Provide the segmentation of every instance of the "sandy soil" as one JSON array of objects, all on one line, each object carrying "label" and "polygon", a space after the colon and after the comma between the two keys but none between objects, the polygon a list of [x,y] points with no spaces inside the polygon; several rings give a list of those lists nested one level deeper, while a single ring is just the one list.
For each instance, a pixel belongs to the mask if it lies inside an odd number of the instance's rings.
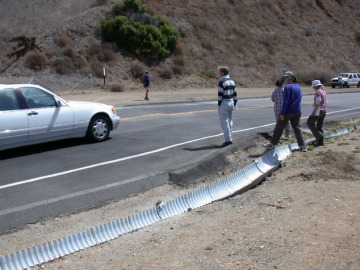
[{"label": "sandy soil", "polygon": [[[193,269],[354,269],[360,269],[360,130],[342,136],[326,140],[324,148],[309,146],[307,153],[295,152],[285,161],[285,167],[274,172],[260,185],[245,193],[208,205],[124,235],[112,241],[84,250],[36,267],[36,269]],[[191,187],[164,186],[84,212],[60,217],[29,225],[19,231],[0,236],[0,256],[37,245],[88,229],[91,227],[124,217],[153,207],[157,201],[168,201],[198,187],[202,184],[217,180],[245,166],[265,151],[260,142],[241,151],[233,153],[229,156],[230,166],[214,175],[206,175]],[[359,119],[352,119],[351,124],[360,124]],[[155,102],[157,96],[155,92],[150,102]],[[117,99],[114,104],[121,104]]]}]

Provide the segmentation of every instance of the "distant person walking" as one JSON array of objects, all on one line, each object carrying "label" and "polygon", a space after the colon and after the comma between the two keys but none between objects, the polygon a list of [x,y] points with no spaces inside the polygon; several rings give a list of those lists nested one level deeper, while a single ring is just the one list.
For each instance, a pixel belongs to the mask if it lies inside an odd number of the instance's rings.
[{"label": "distant person walking", "polygon": [[341,73],[338,77],[338,80],[339,88],[343,88],[343,84],[342,80],[343,80]]},{"label": "distant person walking", "polygon": [[224,134],[225,142],[221,145],[224,147],[229,145],[233,143],[232,140],[233,116],[235,107],[237,103],[237,95],[235,82],[230,78],[229,73],[229,68],[224,66],[218,67],[218,71],[220,78],[218,85],[218,111],[220,122]]},{"label": "distant person walking", "polygon": [[144,76],[143,81],[143,85],[145,89],[145,96],[144,100],[149,101],[149,97],[147,96],[149,96],[150,86],[150,75],[148,70],[147,70]]},{"label": "distant person walking", "polygon": [[323,87],[323,86],[319,79],[312,82],[312,86],[315,92],[313,105],[308,119],[307,124],[312,133],[316,139],[315,146],[324,146],[324,136],[323,127],[326,114],[327,104],[328,100],[327,99],[327,94]]},{"label": "distant person walking", "polygon": [[[276,86],[272,93],[271,98],[271,99],[274,103],[274,112],[276,121],[278,121],[282,109],[283,101],[283,97],[284,87],[281,79],[278,79],[275,84]],[[290,138],[290,126],[289,121],[285,126],[285,138]]]},{"label": "distant person walking", "polygon": [[283,84],[285,85],[284,90],[283,103],[281,112],[279,118],[274,129],[273,136],[270,143],[264,145],[269,149],[273,149],[278,143],[287,123],[290,121],[292,127],[299,147],[300,151],[305,152],[307,151],[305,143],[301,129],[300,130],[301,106],[302,92],[300,86],[296,82],[296,76],[291,72],[287,70],[282,77]]}]

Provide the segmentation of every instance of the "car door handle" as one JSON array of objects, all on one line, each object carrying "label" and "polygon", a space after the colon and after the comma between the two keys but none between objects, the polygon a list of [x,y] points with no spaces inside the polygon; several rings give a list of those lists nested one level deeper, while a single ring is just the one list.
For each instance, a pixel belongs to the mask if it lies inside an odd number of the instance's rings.
[{"label": "car door handle", "polygon": [[28,113],[29,116],[38,115],[38,112],[34,111],[32,111]]}]

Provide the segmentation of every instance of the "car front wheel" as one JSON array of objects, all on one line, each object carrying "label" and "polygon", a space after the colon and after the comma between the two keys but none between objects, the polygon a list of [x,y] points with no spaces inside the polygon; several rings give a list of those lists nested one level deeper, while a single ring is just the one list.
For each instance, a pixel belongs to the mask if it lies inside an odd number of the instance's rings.
[{"label": "car front wheel", "polygon": [[90,122],[87,133],[87,137],[91,140],[96,142],[100,142],[105,140],[108,139],[110,133],[110,129],[109,120],[106,116],[102,115],[100,115],[93,117],[93,118]]}]

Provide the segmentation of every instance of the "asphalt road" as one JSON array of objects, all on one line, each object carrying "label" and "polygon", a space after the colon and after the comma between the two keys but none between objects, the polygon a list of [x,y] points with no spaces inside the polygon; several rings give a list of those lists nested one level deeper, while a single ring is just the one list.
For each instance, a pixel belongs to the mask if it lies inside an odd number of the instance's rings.
[{"label": "asphalt road", "polygon": [[[111,139],[103,143],[91,144],[82,139],[68,140],[9,150],[0,152],[0,231],[31,222],[35,222],[42,218],[79,210],[156,186],[168,183],[170,172],[181,172],[181,168],[195,166],[215,154],[226,150],[219,146],[224,142],[218,118],[216,102],[204,102],[202,103],[172,104],[122,107],[117,108],[118,115],[122,118],[120,126],[117,130],[111,133]],[[242,148],[260,132],[272,132],[274,125],[273,103],[267,98],[240,100],[234,119],[234,140],[236,147]],[[360,116],[360,93],[355,93],[329,95],[329,108],[326,121],[347,119]],[[312,102],[312,96],[303,96],[303,122],[305,124],[308,108]],[[179,173],[177,180],[186,182],[186,174]]]}]

